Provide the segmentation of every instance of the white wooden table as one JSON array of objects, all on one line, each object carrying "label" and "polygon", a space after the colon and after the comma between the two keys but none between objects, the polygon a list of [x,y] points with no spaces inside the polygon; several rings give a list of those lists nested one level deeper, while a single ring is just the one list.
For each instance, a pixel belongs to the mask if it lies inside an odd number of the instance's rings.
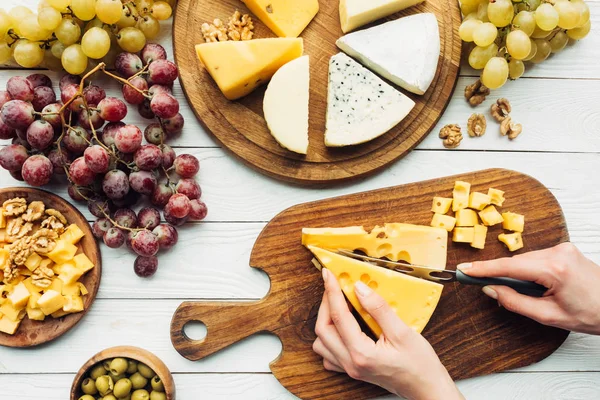
[{"label": "white wooden table", "polygon": [[[169,336],[170,319],[177,306],[184,300],[220,299],[256,300],[268,293],[269,281],[265,275],[248,267],[249,254],[259,232],[276,213],[296,203],[492,167],[510,168],[532,175],[550,188],[563,206],[572,240],[588,257],[600,264],[600,62],[600,0],[590,1],[592,31],[586,39],[528,72],[524,78],[493,93],[479,110],[483,113],[497,97],[508,97],[512,103],[514,119],[523,124],[525,132],[514,142],[500,136],[496,123],[489,123],[488,132],[483,138],[472,139],[466,136],[458,150],[444,150],[437,136],[440,127],[449,123],[460,123],[463,127],[472,111],[463,98],[462,88],[476,76],[469,68],[463,68],[454,96],[437,127],[414,152],[376,175],[353,183],[318,189],[293,186],[270,179],[248,168],[226,151],[204,130],[192,114],[179,85],[174,86],[186,121],[184,133],[171,144],[180,152],[188,152],[197,156],[201,164],[199,179],[209,211],[206,222],[191,224],[180,230],[180,241],[173,251],[160,255],[159,272],[151,279],[139,279],[133,272],[133,255],[127,251],[102,248],[104,273],[98,297],[89,313],[76,328],[53,343],[30,349],[0,348],[0,400],[31,399],[66,400],[75,371],[95,352],[116,345],[136,345],[150,350],[164,360],[174,374],[180,400],[206,399],[241,400],[295,398],[271,375],[268,365],[280,353],[281,345],[274,335],[257,335],[206,360],[194,362],[184,359],[172,347]],[[600,337],[572,333],[562,347],[544,361],[527,368],[459,382],[459,386],[468,399],[554,399],[600,399]],[[172,53],[170,24],[164,24],[159,41]],[[0,71],[0,89],[11,76],[32,73],[11,68]],[[2,0],[0,6],[7,9],[19,3],[37,8],[37,0]],[[0,174],[0,187],[20,185],[3,170]],[[145,127],[147,123],[133,109],[125,120]],[[56,185],[50,188],[67,199],[65,185]],[[119,86],[110,82],[108,95],[120,95]],[[59,74],[49,73],[57,87]],[[189,334],[201,335],[201,330],[194,329]],[[81,210],[93,221],[84,205]]]}]

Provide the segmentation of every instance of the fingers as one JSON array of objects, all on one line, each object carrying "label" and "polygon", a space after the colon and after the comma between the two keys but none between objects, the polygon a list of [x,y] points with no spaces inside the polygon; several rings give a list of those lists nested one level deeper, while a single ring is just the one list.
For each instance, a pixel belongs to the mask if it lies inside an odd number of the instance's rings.
[{"label": "fingers", "polygon": [[[350,360],[350,355],[348,350],[344,344],[336,328],[331,319],[329,308],[329,302],[327,298],[327,292],[325,292],[319,309],[318,316],[315,328],[315,332],[318,338],[319,344],[314,343],[313,348],[318,354],[324,357],[325,352],[320,353],[323,348],[327,350],[331,357],[326,357],[336,361],[339,365]],[[318,346],[315,350],[314,346]]]},{"label": "fingers", "polygon": [[532,297],[518,293],[514,289],[504,286],[485,286],[482,291],[490,297],[497,300],[501,306],[508,310],[532,319],[546,325],[555,325],[560,318],[560,311],[553,299],[548,297],[538,298]]},{"label": "fingers", "polygon": [[[313,344],[313,351],[319,355],[324,358],[324,364],[326,362],[333,366],[338,368],[334,370],[338,370],[342,371],[341,364],[329,349],[325,346],[320,338],[317,338]],[[335,369],[325,367],[328,369],[333,370]]]},{"label": "fingers", "polygon": [[324,368],[327,370],[338,372],[345,372],[345,370],[338,365],[329,361],[330,360],[324,359],[323,364]]}]

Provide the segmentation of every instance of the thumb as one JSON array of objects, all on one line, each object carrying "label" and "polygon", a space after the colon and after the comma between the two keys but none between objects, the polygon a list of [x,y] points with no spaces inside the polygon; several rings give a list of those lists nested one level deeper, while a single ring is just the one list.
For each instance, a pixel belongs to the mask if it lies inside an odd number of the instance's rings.
[{"label": "thumb", "polygon": [[510,311],[532,319],[544,324],[550,324],[550,322],[556,314],[555,305],[549,297],[536,298],[521,294],[509,287],[505,286],[486,286],[481,289],[486,295],[498,301],[501,306]]}]

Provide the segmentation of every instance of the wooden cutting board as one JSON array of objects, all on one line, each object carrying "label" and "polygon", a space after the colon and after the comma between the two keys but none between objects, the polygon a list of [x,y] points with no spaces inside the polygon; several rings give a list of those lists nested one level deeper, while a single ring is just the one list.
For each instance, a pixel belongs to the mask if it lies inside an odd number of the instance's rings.
[{"label": "wooden cutting board", "polygon": [[[243,13],[250,13],[241,0],[179,0],[175,14],[173,40],[175,59],[179,67],[181,83],[189,103],[199,120],[223,145],[249,165],[268,175],[283,180],[306,184],[341,181],[369,174],[404,156],[420,142],[434,127],[448,104],[457,80],[461,54],[461,41],[458,35],[458,27],[462,23],[457,0],[430,0],[391,16],[387,20],[422,12],[434,12],[438,20],[441,44],[437,73],[428,91],[421,96],[402,91],[416,102],[414,109],[403,121],[389,132],[366,144],[335,149],[325,147],[324,139],[329,58],[340,51],[334,43],[342,34],[338,10],[339,0],[319,0],[320,11],[300,36],[304,41],[304,53],[310,55],[310,104],[309,149],[306,157],[281,148],[271,135],[263,117],[262,106],[264,87],[237,101],[227,101],[197,58],[194,46],[204,42],[200,28],[201,24],[219,18],[226,22],[236,9]],[[271,31],[254,17],[255,38],[276,37]]]},{"label": "wooden cutting board", "polygon": [[[505,191],[506,202],[501,210],[525,214],[524,248],[517,253],[547,248],[570,240],[560,205],[548,189],[535,179],[517,172],[501,169],[492,169],[356,194],[294,206],[277,215],[262,231],[252,251],[249,265],[266,271],[271,281],[271,288],[266,297],[257,302],[184,302],[174,313],[171,328],[172,342],[178,353],[191,360],[199,360],[257,332],[271,332],[279,337],[283,344],[282,354],[269,365],[275,377],[291,392],[302,399],[368,399],[384,393],[380,388],[350,379],[344,375],[323,370],[322,361],[310,348],[315,339],[314,326],[323,291],[321,275],[311,263],[312,254],[301,245],[301,228],[306,227],[335,227],[362,225],[369,229],[375,225],[390,222],[429,224],[432,216],[430,211],[433,196],[450,197],[455,179],[472,183],[472,190],[487,192],[489,186]],[[451,283],[445,285],[440,302],[423,334],[430,342],[454,379],[462,379],[525,366],[542,360],[558,348],[568,336],[567,331],[544,326],[499,307],[497,302],[483,295],[480,287]],[[497,239],[501,226],[490,227],[485,250],[477,250],[466,245],[449,243],[447,269],[455,269],[458,263],[504,257],[513,255]],[[198,341],[191,340],[183,334],[184,325],[190,321],[201,321],[207,326],[207,337]]]}]

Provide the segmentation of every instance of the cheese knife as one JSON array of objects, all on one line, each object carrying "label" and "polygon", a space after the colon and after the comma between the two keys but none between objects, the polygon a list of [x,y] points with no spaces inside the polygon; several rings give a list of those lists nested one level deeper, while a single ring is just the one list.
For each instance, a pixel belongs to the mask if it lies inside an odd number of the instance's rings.
[{"label": "cheese knife", "polygon": [[396,262],[367,256],[344,250],[339,249],[336,253],[352,258],[380,266],[419,278],[440,283],[444,283],[456,281],[462,284],[483,286],[492,285],[501,285],[510,287],[519,293],[533,297],[542,297],[547,290],[547,288],[534,282],[521,280],[505,277],[479,278],[470,276],[459,270],[442,270],[413,264],[401,261]]}]

